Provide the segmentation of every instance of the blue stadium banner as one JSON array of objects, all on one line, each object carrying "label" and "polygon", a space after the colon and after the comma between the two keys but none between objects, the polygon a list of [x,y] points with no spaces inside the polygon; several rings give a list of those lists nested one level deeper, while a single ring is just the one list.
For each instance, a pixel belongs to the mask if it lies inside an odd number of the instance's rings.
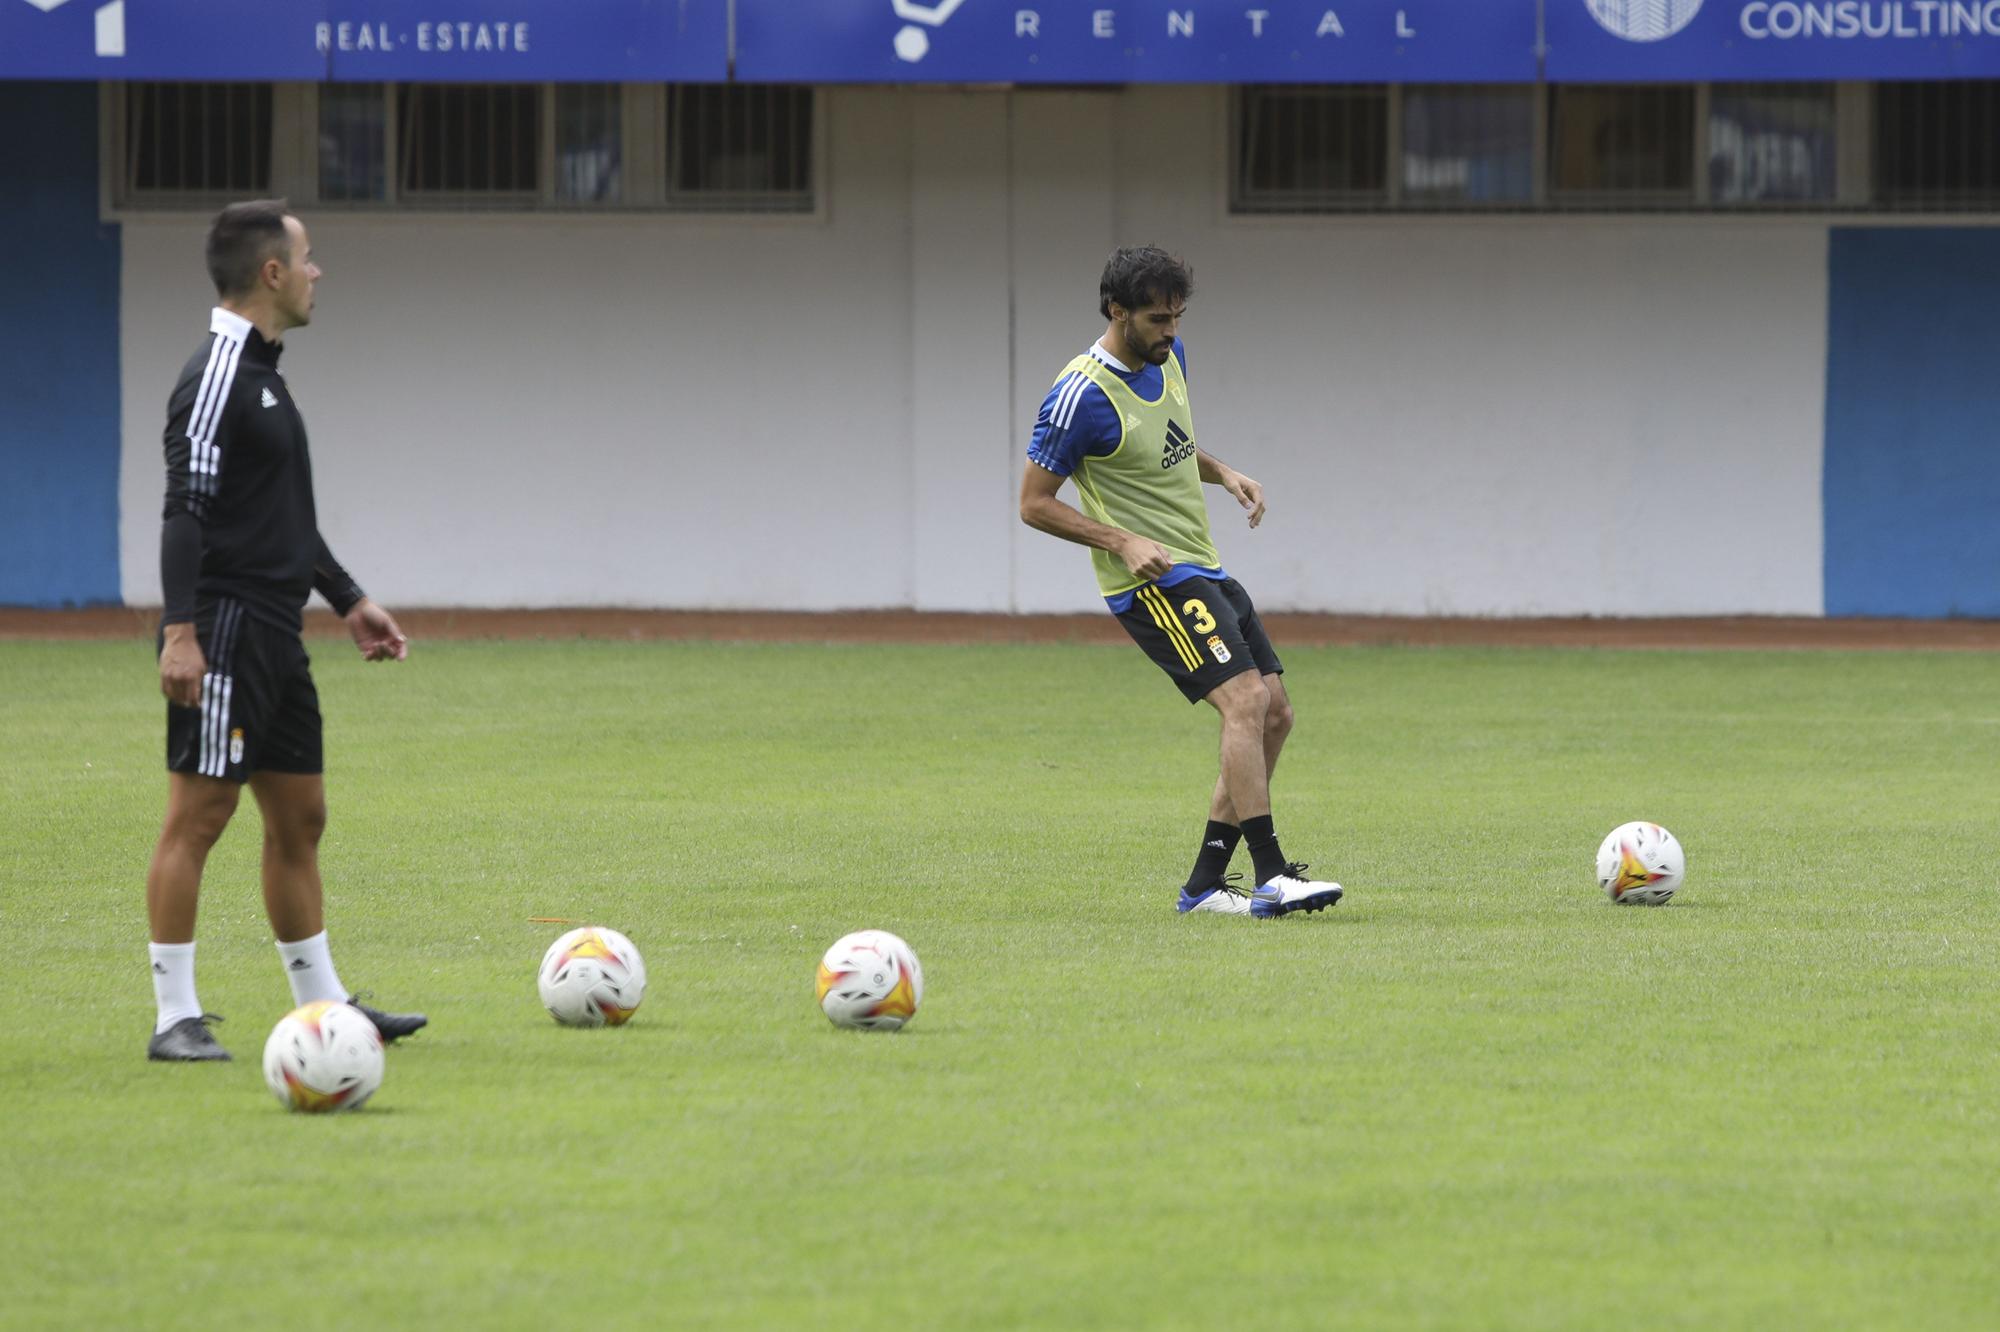
[{"label": "blue stadium banner", "polygon": [[2000,78],[2000,0],[1540,0],[1547,48],[1538,62],[1536,0],[765,0],[0,0],[0,78],[365,81],[725,81],[742,81],[1015,83],[1334,82],[1561,82]]},{"label": "blue stadium banner", "polygon": [[843,82],[1171,83],[1176,82],[1524,82],[1536,79],[1534,0],[1128,0],[736,0],[736,76],[748,81]]},{"label": "blue stadium banner", "polygon": [[325,0],[0,0],[0,77],[62,79],[315,80],[325,78],[327,59],[313,48],[314,22],[324,18]]},{"label": "blue stadium banner", "polygon": [[329,14],[315,26],[314,44],[329,56],[329,77],[338,81],[636,81],[721,82],[728,77],[728,0],[446,0],[321,0]]},{"label": "blue stadium banner", "polygon": [[0,0],[0,78],[364,81],[723,81],[728,75],[728,0]]},{"label": "blue stadium banner", "polygon": [[2000,77],[2000,0],[1546,0],[1547,76],[1551,81],[1670,81],[1883,80]]}]

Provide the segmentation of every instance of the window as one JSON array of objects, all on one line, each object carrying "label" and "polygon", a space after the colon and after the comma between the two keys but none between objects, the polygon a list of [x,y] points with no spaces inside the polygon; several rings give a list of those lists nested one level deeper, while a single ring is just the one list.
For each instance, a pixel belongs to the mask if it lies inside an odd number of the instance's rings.
[{"label": "window", "polygon": [[671,207],[700,210],[803,212],[812,209],[812,88],[780,85],[682,85],[671,88],[666,109],[666,196]]},{"label": "window", "polygon": [[398,190],[404,198],[445,197],[454,202],[532,203],[539,195],[542,89],[533,85],[403,85],[396,90]]},{"label": "window", "polygon": [[2000,79],[1893,83],[1793,82],[1633,85],[1246,86],[1233,91],[1229,208],[1239,215],[1307,215],[1362,211],[1817,211],[2000,212]]},{"label": "window", "polygon": [[318,90],[318,181],[319,199],[332,202],[364,202],[386,200],[388,183],[387,122],[388,102],[383,84],[329,84]]},{"label": "window", "polygon": [[1942,81],[1922,83],[1883,83],[1875,88],[1874,141],[1874,186],[1876,202],[1885,208],[1933,211],[2000,208],[2000,81]]},{"label": "window", "polygon": [[1526,206],[1533,200],[1534,127],[1537,90],[1531,87],[1445,86],[1411,87],[1404,90],[1401,156],[1401,194],[1405,205],[1441,207]]},{"label": "window", "polygon": [[1246,87],[1241,90],[1235,137],[1237,161],[1231,203],[1238,212],[1307,213],[1382,206],[1387,202],[1389,89],[1379,85],[1326,87]]},{"label": "window", "polygon": [[122,195],[125,199],[172,203],[217,203],[269,193],[271,177],[272,139],[272,87],[267,84],[194,83],[132,83],[124,88]]},{"label": "window", "polygon": [[1695,94],[1693,86],[1557,85],[1551,89],[1549,180],[1552,203],[1607,207],[1641,207],[1691,203],[1693,198],[1693,135]]},{"label": "window", "polygon": [[621,173],[623,154],[622,105],[621,88],[616,85],[558,85],[555,89],[555,194],[558,201],[567,204],[615,204],[623,202]]},{"label": "window", "polygon": [[[328,84],[278,85],[275,113],[280,160],[267,175],[288,183],[290,197],[302,206],[589,211],[636,209],[663,211],[812,213],[816,206],[815,91],[810,87],[763,85],[689,86],[648,84]],[[120,204],[147,203],[127,193]]]},{"label": "window", "polygon": [[1718,205],[1777,204],[1830,204],[1836,200],[1836,94],[1833,84],[1718,84],[1711,89],[1708,123],[1708,181],[1711,201]]},{"label": "window", "polygon": [[[1231,136],[1231,210],[1239,214],[1313,214],[1360,211],[1659,210],[1707,206],[1708,176],[1697,176],[1698,108],[1708,107],[1707,90],[1693,85],[1414,85],[1254,86],[1237,89]],[[1834,198],[1836,96],[1831,84],[1790,89],[1744,85],[1717,104],[1725,141],[1717,172],[1729,177],[1732,203],[1798,206]]]}]

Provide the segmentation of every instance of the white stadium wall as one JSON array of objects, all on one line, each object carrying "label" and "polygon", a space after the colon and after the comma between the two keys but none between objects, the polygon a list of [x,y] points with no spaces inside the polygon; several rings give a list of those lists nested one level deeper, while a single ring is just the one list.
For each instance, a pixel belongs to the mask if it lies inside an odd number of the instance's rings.
[{"label": "white stadium wall", "polygon": [[[1013,507],[1026,435],[1047,383],[1098,331],[1094,281],[1114,244],[1156,241],[1189,257],[1199,286],[1186,327],[1199,441],[1268,485],[1273,512],[1250,534],[1225,496],[1213,509],[1225,561],[1267,608],[1415,614],[1821,613],[1828,224],[1805,219],[1625,218],[1238,219],[1226,213],[1226,95],[1211,88],[1144,88],[1112,93],[828,90],[821,215],[807,219],[309,215],[324,278],[315,325],[292,336],[285,367],[310,425],[323,530],[364,583],[390,605],[1086,610],[1100,606],[1083,552],[1020,526]],[[181,363],[201,340],[209,298],[198,262],[204,219],[127,217],[123,228],[121,578],[128,602],[156,605],[161,403]]]}]

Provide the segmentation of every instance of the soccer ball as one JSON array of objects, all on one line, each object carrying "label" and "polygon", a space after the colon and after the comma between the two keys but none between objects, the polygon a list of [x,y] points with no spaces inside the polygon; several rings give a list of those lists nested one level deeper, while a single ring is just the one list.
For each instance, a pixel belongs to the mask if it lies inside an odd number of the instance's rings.
[{"label": "soccer ball", "polygon": [[609,928],[589,926],[572,930],[555,941],[546,952],[537,977],[541,1001],[558,1023],[576,1027],[618,1026],[628,1022],[644,998],[647,971],[637,949],[626,936]]},{"label": "soccer ball", "polygon": [[263,1057],[264,1078],[275,1097],[290,1110],[309,1113],[357,1110],[378,1090],[384,1077],[384,1048],[376,1027],[363,1013],[348,1004],[325,1000],[308,1003],[293,1010],[278,1022],[267,1041]]},{"label": "soccer ball", "polygon": [[1680,886],[1685,872],[1685,854],[1678,840],[1662,826],[1647,822],[1631,822],[1616,828],[1604,840],[1597,853],[1597,879],[1614,903],[1663,906]]},{"label": "soccer ball", "polygon": [[817,970],[816,997],[824,1013],[838,1027],[896,1031],[913,1017],[923,996],[923,980],[920,964],[913,950],[898,936],[881,930],[864,930],[841,937],[824,955]]}]

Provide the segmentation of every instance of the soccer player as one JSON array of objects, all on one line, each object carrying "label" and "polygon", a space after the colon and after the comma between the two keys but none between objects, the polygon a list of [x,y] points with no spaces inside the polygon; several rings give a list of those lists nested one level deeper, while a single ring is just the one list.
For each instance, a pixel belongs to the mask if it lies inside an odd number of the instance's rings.
[{"label": "soccer player", "polygon": [[[1100,281],[1100,311],[1109,323],[1102,336],[1062,371],[1037,414],[1020,495],[1020,517],[1032,527],[1090,548],[1101,593],[1124,628],[1192,703],[1207,701],[1221,716],[1220,770],[1196,862],[1177,900],[1177,910],[1274,918],[1334,906],[1343,895],[1339,884],[1307,879],[1307,865],[1286,861],[1270,810],[1269,781],[1294,720],[1279,661],[1247,592],[1223,570],[1210,531],[1202,484],[1220,485],[1247,511],[1250,528],[1259,526],[1266,509],[1262,486],[1198,447],[1189,405],[1186,349],[1176,334],[1192,290],[1192,272],[1181,260],[1155,247],[1120,249],[1110,257]],[[1256,887],[1246,895],[1224,876],[1239,839],[1248,844]],[[1082,511],[1056,497],[1073,476]]]},{"label": "soccer player", "polygon": [[[301,636],[303,604],[315,589],[335,607],[366,661],[404,660],[408,643],[391,614],[371,601],[335,559],[318,531],[304,424],[277,366],[285,332],[309,323],[318,277],[305,227],[280,200],[232,204],[217,216],[206,239],[207,267],[219,295],[205,344],[186,365],[169,399],[164,440],[167,472],[161,554],[163,608],[159,658],[160,687],[167,699],[168,800],[164,824],[146,875],[157,1020],[147,1056],[168,1061],[228,1060],[195,994],[193,940],[199,887],[207,855],[229,822],[247,782],[263,816],[262,885],[266,910],[295,1003],[352,1000],[335,971],[324,926],[317,846],[326,820],[320,711]],[[386,1013],[357,1004],[389,1041],[425,1026],[424,1015]]]}]

